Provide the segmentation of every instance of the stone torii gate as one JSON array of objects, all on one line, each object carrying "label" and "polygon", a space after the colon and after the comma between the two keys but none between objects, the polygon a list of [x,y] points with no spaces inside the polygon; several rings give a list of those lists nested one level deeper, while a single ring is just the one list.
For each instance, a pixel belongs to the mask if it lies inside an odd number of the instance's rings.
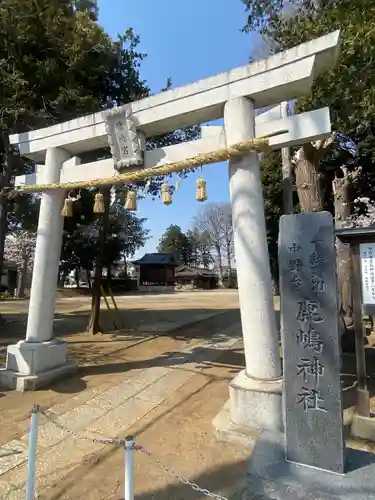
[{"label": "stone torii gate", "polygon": [[[0,370],[0,381],[9,387],[21,390],[34,389],[75,369],[75,364],[68,360],[67,344],[53,337],[54,306],[63,226],[61,211],[67,186],[57,186],[69,182],[78,182],[118,177],[119,171],[140,170],[176,162],[261,136],[269,136],[268,145],[273,149],[298,145],[327,136],[331,130],[328,107],[282,119],[279,106],[255,118],[255,109],[307,95],[317,75],[332,68],[335,62],[339,33],[335,32],[271,57],[209,78],[137,101],[110,112],[101,112],[38,130],[12,135],[9,141],[19,146],[20,153],[38,163],[35,174],[17,177],[15,186],[24,187],[36,184],[35,191],[43,184],[54,184],[54,189],[43,189],[40,211],[26,338],[8,347],[6,366]],[[239,373],[230,385],[230,419],[233,425],[248,429],[257,428],[281,429],[282,425],[281,408],[282,378],[267,246],[263,198],[258,155],[256,151],[247,151],[240,157],[233,157],[229,162],[229,178],[234,230],[234,236],[246,369]],[[172,146],[142,152],[146,138],[181,128],[218,119],[224,117],[224,127],[203,127],[201,139]],[[81,165],[79,157],[82,153],[110,146],[114,157]],[[126,132],[126,144],[121,147],[116,129],[118,122]]]}]

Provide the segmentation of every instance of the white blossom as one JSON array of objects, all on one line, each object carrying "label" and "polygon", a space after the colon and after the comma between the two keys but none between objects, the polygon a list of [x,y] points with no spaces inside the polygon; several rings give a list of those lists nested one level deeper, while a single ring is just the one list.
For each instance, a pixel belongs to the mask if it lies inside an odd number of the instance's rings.
[{"label": "white blossom", "polygon": [[362,228],[375,226],[375,201],[367,197],[359,197],[354,200],[354,213],[344,222],[343,226],[348,227],[362,227]]},{"label": "white blossom", "polygon": [[26,261],[29,271],[31,271],[33,263],[36,243],[36,233],[18,229],[7,235],[5,242],[5,259],[15,263],[20,270]]}]

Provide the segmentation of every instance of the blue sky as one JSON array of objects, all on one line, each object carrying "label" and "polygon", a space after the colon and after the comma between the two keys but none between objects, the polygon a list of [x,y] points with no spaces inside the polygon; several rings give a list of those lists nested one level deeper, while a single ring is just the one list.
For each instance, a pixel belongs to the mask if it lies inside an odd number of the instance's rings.
[{"label": "blue sky", "polygon": [[[99,21],[113,38],[131,26],[141,39],[140,49],[148,55],[141,65],[141,75],[153,92],[158,92],[165,84],[168,77],[172,77],[173,87],[183,85],[230,69],[240,65],[246,64],[251,53],[254,39],[240,31],[246,18],[241,0],[191,0],[187,3],[176,0],[165,0],[157,2],[153,0],[99,0]],[[152,237],[136,255],[141,256],[145,252],[155,251],[160,236],[170,224],[179,224],[184,231],[191,227],[195,216],[202,206],[195,200],[195,180],[201,173],[191,174],[181,184],[174,196],[172,205],[166,207],[158,200],[145,199],[139,202],[138,215],[148,219],[147,226],[151,231]],[[222,163],[204,167],[203,175],[207,182],[207,188],[210,202],[229,202],[227,165]]]}]

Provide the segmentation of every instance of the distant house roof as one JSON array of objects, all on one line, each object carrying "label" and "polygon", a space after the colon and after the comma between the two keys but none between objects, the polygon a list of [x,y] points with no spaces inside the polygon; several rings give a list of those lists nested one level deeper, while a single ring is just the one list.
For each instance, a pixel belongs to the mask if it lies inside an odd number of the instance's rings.
[{"label": "distant house roof", "polygon": [[175,277],[178,278],[200,277],[213,278],[217,278],[217,274],[212,270],[201,268],[193,267],[185,265],[184,265],[177,268],[176,267],[175,273]]},{"label": "distant house roof", "polygon": [[140,265],[166,265],[177,266],[180,264],[176,260],[173,254],[169,253],[146,253],[142,258],[132,262],[133,264]]},{"label": "distant house roof", "polygon": [[[222,273],[224,278],[229,276],[229,271],[231,275],[233,277],[237,276],[237,271],[236,267],[231,267],[224,265],[222,267]],[[218,275],[218,267],[216,266],[215,265],[214,269],[217,275]]]}]

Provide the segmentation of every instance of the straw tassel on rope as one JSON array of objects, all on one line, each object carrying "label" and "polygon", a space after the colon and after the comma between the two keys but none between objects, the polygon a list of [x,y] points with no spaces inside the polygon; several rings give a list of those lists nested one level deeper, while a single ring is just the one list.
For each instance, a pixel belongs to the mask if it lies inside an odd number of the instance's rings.
[{"label": "straw tassel on rope", "polygon": [[128,190],[125,203],[125,209],[129,211],[136,211],[137,209],[137,194],[134,190],[130,189],[131,190]]},{"label": "straw tassel on rope", "polygon": [[73,217],[73,201],[70,197],[69,195],[65,198],[63,207],[61,211],[61,215],[64,217]]},{"label": "straw tassel on rope", "polygon": [[103,214],[105,213],[105,209],[104,196],[102,193],[96,193],[95,196],[93,210],[94,213],[99,214]]},{"label": "straw tassel on rope", "polygon": [[203,178],[199,178],[196,182],[196,200],[202,202],[207,200],[206,182]]},{"label": "straw tassel on rope", "polygon": [[171,195],[170,188],[167,184],[162,184],[161,189],[162,197],[162,201],[165,205],[169,205],[172,204],[172,199]]},{"label": "straw tassel on rope", "polygon": [[240,142],[231,146],[207,153],[203,153],[183,160],[160,166],[151,167],[106,178],[86,181],[76,181],[64,183],[58,183],[31,185],[19,187],[8,191],[8,193],[16,192],[20,193],[25,192],[42,192],[54,189],[70,189],[99,187],[108,185],[127,184],[139,182],[154,177],[170,175],[172,173],[180,172],[184,170],[197,168],[205,164],[210,164],[228,160],[234,157],[240,157],[250,151],[256,151],[261,152],[269,149],[269,139],[265,138],[257,138]]}]

